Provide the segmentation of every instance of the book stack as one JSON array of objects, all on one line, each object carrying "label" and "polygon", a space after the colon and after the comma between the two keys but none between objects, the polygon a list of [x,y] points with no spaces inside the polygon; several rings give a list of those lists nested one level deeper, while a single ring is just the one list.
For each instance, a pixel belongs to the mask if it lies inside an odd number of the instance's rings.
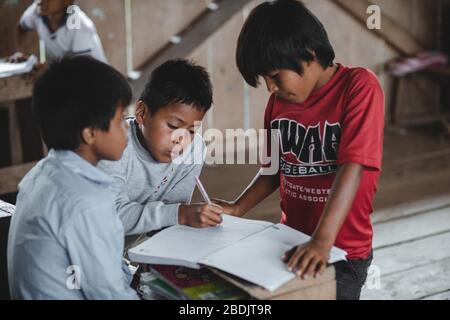
[{"label": "book stack", "polygon": [[144,298],[150,296],[151,299],[188,300],[235,300],[250,299],[250,295],[232,284],[213,273],[209,270],[205,268],[197,269],[191,269],[186,267],[163,265],[150,265],[151,272],[141,275],[141,288]]}]

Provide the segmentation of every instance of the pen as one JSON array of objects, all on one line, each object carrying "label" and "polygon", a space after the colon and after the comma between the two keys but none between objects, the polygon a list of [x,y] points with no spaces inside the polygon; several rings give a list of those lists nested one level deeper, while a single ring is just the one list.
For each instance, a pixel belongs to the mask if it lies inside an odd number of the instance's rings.
[{"label": "pen", "polygon": [[206,203],[211,204],[211,203],[210,199],[205,190],[199,178],[200,177],[195,177],[196,182],[197,186],[198,187],[200,192]]}]

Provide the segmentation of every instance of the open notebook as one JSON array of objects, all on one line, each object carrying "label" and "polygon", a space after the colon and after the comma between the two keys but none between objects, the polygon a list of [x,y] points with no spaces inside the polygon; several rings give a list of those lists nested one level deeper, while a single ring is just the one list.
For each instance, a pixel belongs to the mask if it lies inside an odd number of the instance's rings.
[{"label": "open notebook", "polygon": [[[183,226],[174,226],[166,229],[128,251],[129,259],[137,263],[172,265],[184,266],[191,268],[199,268],[203,264],[229,273],[271,291],[275,290],[295,277],[294,273],[290,272],[282,261],[281,256],[294,246],[307,242],[310,237],[285,225],[261,221],[243,219],[223,214],[223,223],[219,226],[206,229],[200,229]],[[346,252],[333,246],[330,256],[329,263],[334,263],[341,260],[345,260]]]}]

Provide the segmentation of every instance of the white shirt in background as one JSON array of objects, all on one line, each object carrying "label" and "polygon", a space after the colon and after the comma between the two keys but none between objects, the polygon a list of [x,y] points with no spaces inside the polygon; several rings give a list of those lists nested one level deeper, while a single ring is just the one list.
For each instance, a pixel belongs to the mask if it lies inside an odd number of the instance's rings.
[{"label": "white shirt in background", "polygon": [[77,23],[72,25],[65,22],[72,17],[69,13],[59,29],[52,33],[47,26],[47,18],[39,15],[37,3],[33,3],[24,13],[20,20],[20,27],[24,30],[36,30],[40,38],[45,44],[46,59],[49,61],[57,60],[67,55],[89,55],[98,60],[107,63],[107,59],[104,52],[101,41],[97,33],[96,27],[90,18],[79,8],[71,15],[77,15],[76,19]]}]

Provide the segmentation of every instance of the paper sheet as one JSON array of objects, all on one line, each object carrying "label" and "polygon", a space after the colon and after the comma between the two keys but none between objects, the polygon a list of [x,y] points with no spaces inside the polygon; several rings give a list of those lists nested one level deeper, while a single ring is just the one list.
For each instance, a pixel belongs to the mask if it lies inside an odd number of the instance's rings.
[{"label": "paper sheet", "polygon": [[206,229],[193,228],[186,226],[175,226],[167,229],[159,233],[136,247],[129,250],[129,258],[135,262],[161,264],[171,264],[182,265],[188,267],[198,267],[198,261],[210,254],[222,248],[230,245],[267,228],[272,224],[269,222],[256,221],[238,218],[227,215],[222,215],[223,221],[220,226]]},{"label": "paper sheet", "polygon": [[[297,276],[288,270],[281,258],[283,254],[294,246],[303,244],[310,240],[310,237],[285,225],[278,224],[243,240],[220,250],[204,258],[201,263],[214,267],[234,275],[265,288],[270,291],[273,291]],[[331,252],[329,262],[332,263],[341,260],[345,260],[346,252],[337,248],[333,248]]]},{"label": "paper sheet", "polygon": [[25,74],[31,72],[38,61],[36,56],[32,55],[28,58],[28,60],[27,61],[19,63],[10,63],[3,61],[5,60],[0,60],[0,78],[3,78],[12,76],[16,75]]}]

